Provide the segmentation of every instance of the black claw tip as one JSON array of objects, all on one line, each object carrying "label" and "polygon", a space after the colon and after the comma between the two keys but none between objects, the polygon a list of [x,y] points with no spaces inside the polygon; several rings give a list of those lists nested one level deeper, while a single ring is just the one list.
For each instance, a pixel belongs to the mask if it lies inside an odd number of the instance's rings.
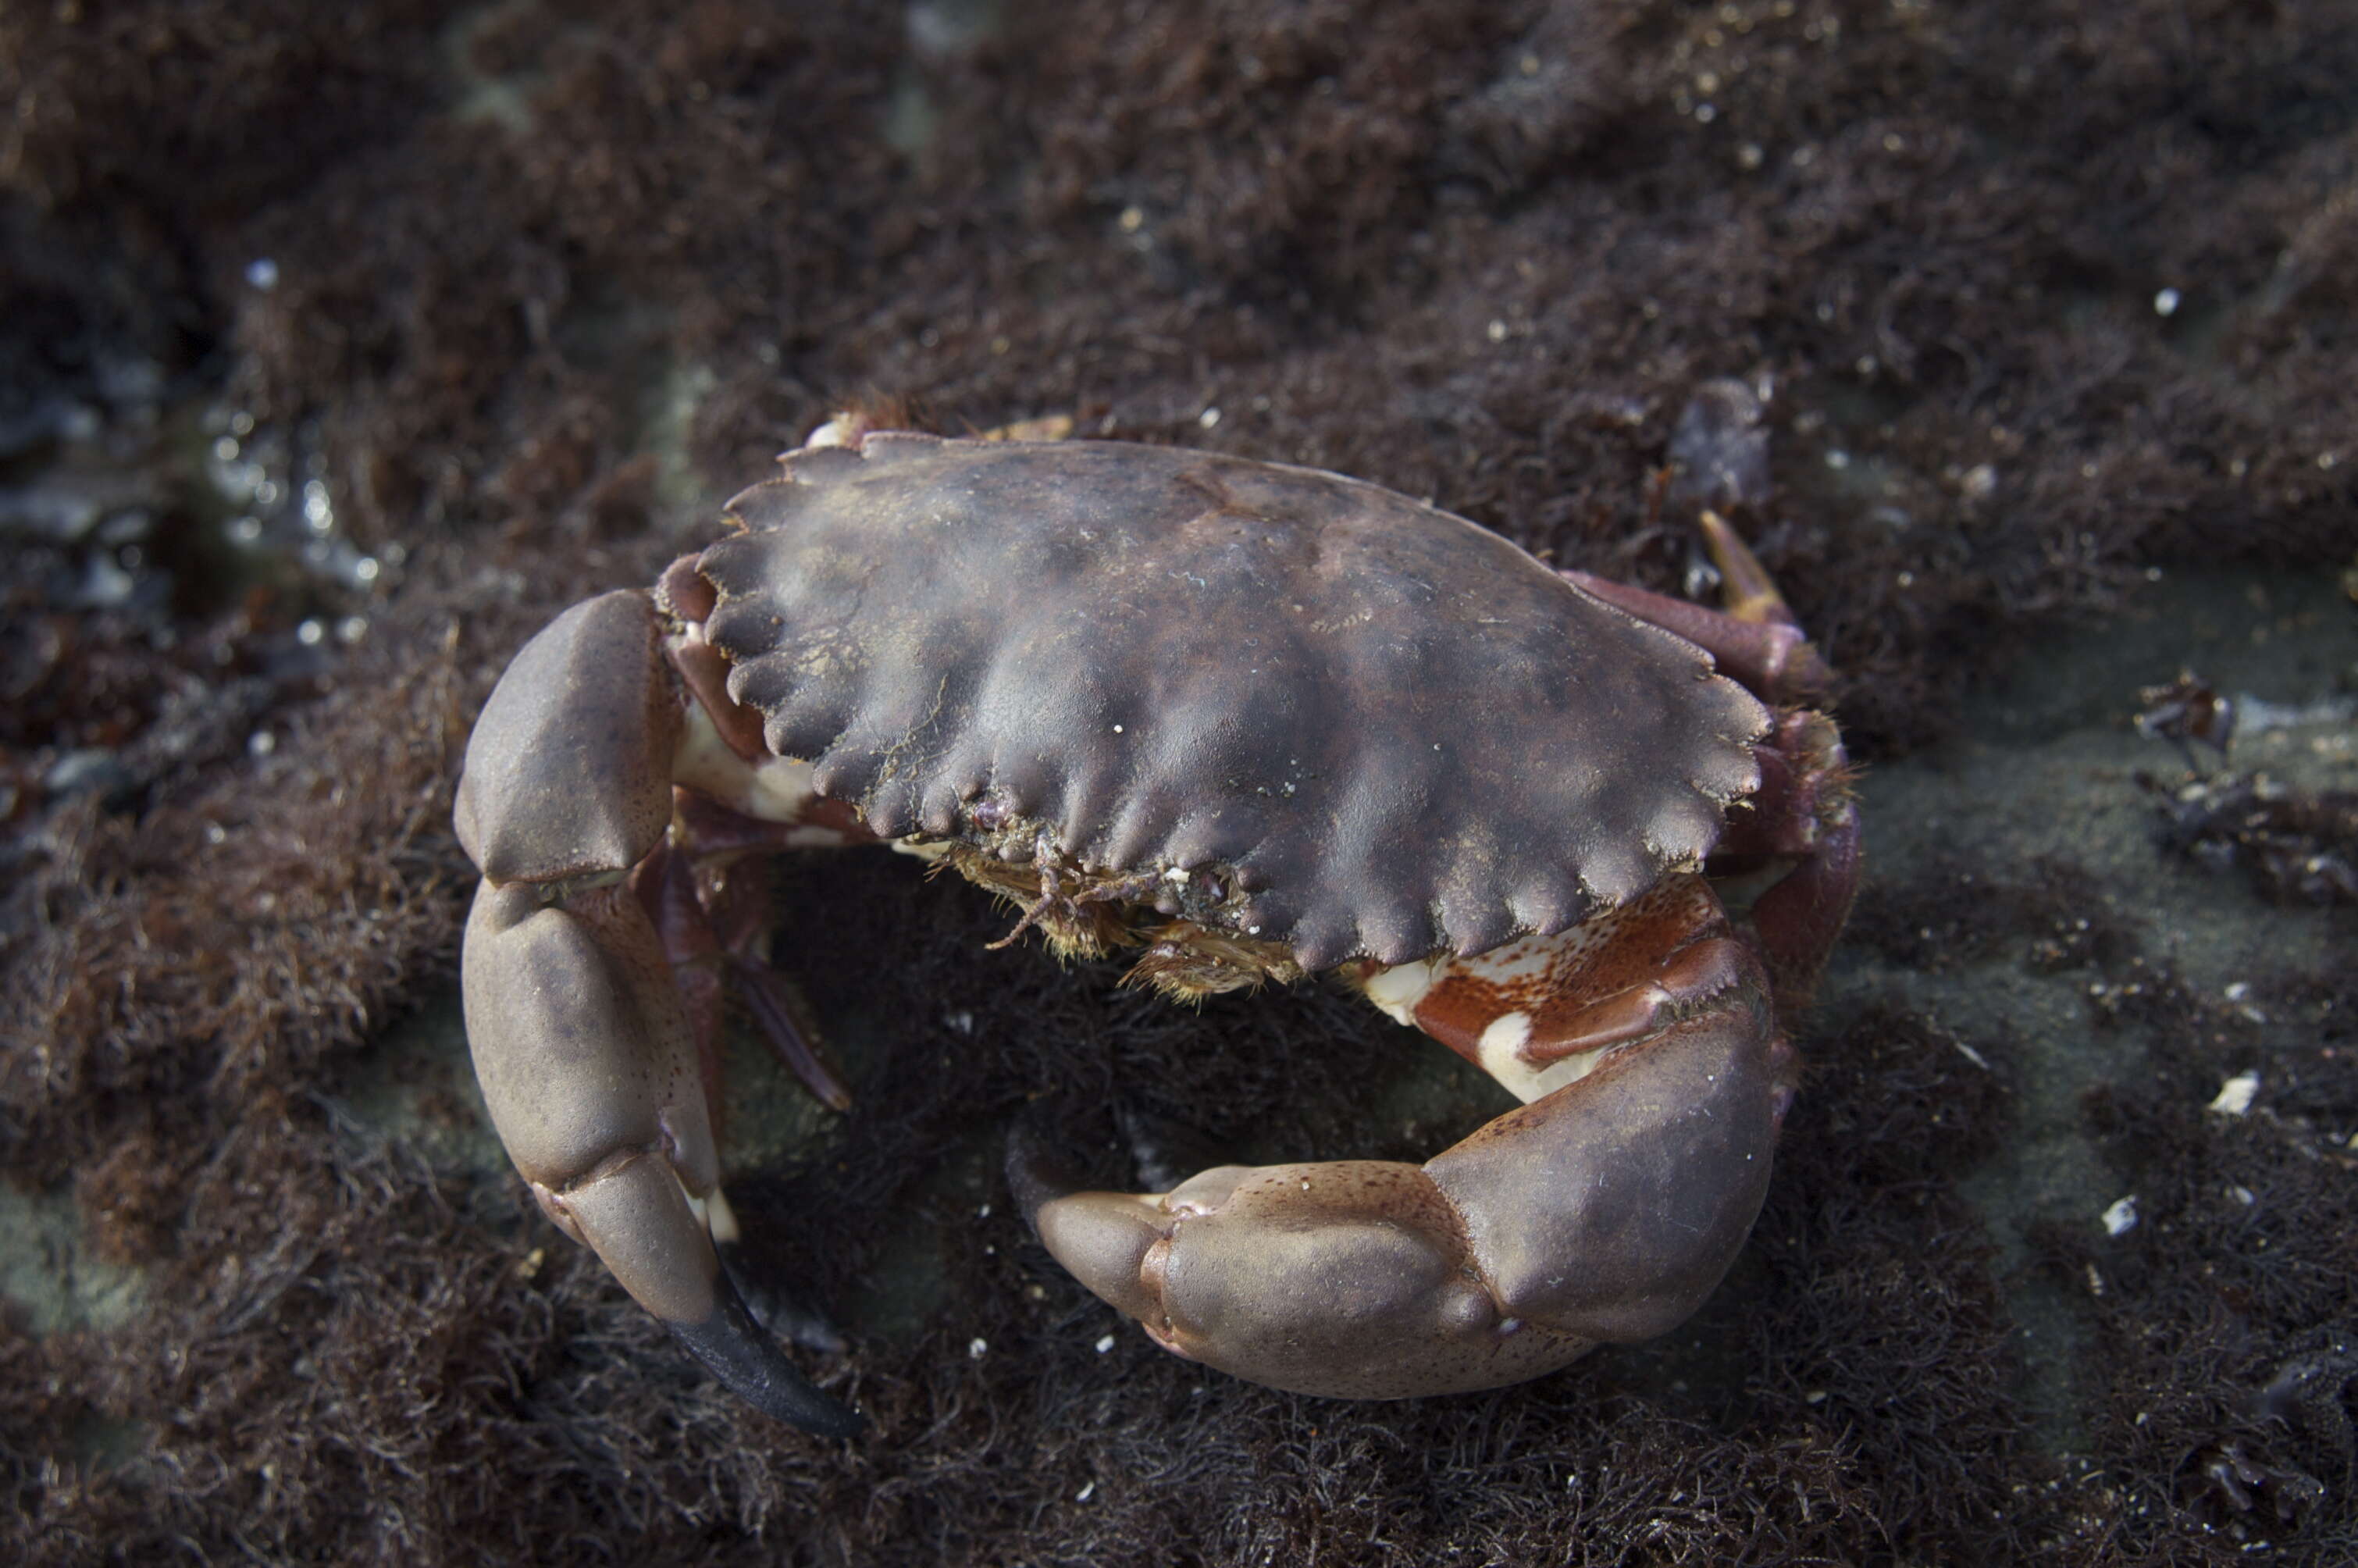
[{"label": "black claw tip", "polygon": [[1005,1178],[1027,1222],[1036,1236],[1038,1209],[1048,1201],[1079,1189],[1081,1184],[1075,1178],[1062,1157],[1049,1147],[1044,1119],[1033,1114],[1020,1118],[1009,1133],[1003,1167]]},{"label": "black claw tip", "polygon": [[717,1280],[714,1313],[699,1323],[666,1323],[677,1340],[736,1394],[768,1415],[818,1436],[846,1440],[860,1433],[867,1425],[862,1416],[817,1389],[770,1338],[757,1327],[724,1274]]}]

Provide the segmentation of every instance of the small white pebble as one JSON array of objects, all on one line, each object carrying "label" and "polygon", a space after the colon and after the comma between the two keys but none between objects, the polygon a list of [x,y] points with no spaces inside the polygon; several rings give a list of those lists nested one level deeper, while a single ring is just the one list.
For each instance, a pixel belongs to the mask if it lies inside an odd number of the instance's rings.
[{"label": "small white pebble", "polygon": [[1124,726],[1119,723],[1112,725],[1112,732],[1116,734],[1120,734],[1124,732]]},{"label": "small white pebble", "polygon": [[2165,318],[2172,316],[2180,304],[2181,298],[2180,291],[2173,287],[2163,287],[2154,296],[2153,308],[2157,315]]},{"label": "small white pebble", "polygon": [[1117,1343],[1115,1335],[1107,1334],[1096,1341],[1094,1348],[1098,1355],[1109,1354]]},{"label": "small white pebble", "polygon": [[985,1219],[989,1218],[992,1211],[992,1206],[987,1202],[979,1206],[977,1212],[977,1217]]},{"label": "small white pebble", "polygon": [[2210,1111],[2230,1116],[2243,1116],[2249,1111],[2260,1085],[2259,1076],[2255,1072],[2246,1072],[2225,1080],[2208,1108]]},{"label": "small white pebble", "polygon": [[244,271],[244,279],[249,286],[260,291],[270,291],[279,280],[279,268],[274,259],[264,257],[250,262]]},{"label": "small white pebble", "polygon": [[2118,1237],[2134,1228],[2137,1223],[2137,1201],[2134,1194],[2118,1199],[2103,1212],[2102,1222],[2109,1237]]},{"label": "small white pebble", "polygon": [[1220,420],[1221,412],[1217,406],[1207,406],[1198,416],[1199,426],[1203,428],[1208,430],[1216,427]]},{"label": "small white pebble", "polygon": [[1095,1489],[1095,1481],[1091,1480],[1084,1485],[1076,1495],[1075,1501],[1086,1503],[1092,1497]]},{"label": "small white pebble", "polygon": [[971,1359],[979,1360],[984,1357],[988,1351],[987,1340],[979,1336],[969,1341],[968,1353]]},{"label": "small white pebble", "polygon": [[1184,868],[1174,866],[1167,869],[1163,874],[1163,880],[1178,884],[1184,885],[1190,881],[1191,873]]}]

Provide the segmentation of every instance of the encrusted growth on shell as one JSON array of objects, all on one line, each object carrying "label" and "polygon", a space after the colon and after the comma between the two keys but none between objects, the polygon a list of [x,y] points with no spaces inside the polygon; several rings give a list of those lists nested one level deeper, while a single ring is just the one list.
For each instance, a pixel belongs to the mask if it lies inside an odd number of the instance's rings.
[{"label": "encrusted growth on shell", "polygon": [[[698,568],[717,591],[706,634],[730,662],[730,694],[762,712],[771,750],[811,761],[819,792],[851,802],[879,835],[957,840],[976,849],[971,864],[1070,866],[1077,888],[1119,883],[1147,895],[1226,943],[1314,971],[1362,956],[1390,963],[1559,929],[1636,895],[1669,869],[1698,863],[1717,839],[1725,806],[1754,789],[1768,713],[1690,644],[1600,601],[1477,526],[1355,480],[1197,452],[1087,442],[978,442],[884,432],[786,458],[786,478],[748,490],[730,508],[746,531],[707,550]],[[1070,925],[1059,941],[1104,944],[1098,915],[1065,917],[1053,896],[1034,924]],[[1217,899],[1184,881],[1218,870]]]},{"label": "encrusted growth on shell", "polygon": [[[1125,983],[1152,987],[1178,1000],[1195,1000],[1207,995],[1299,980],[1304,973],[1284,943],[1240,935],[1225,927],[1234,915],[1199,898],[1192,908],[1174,894],[1177,885],[1154,868],[1112,874],[1079,867],[1051,849],[1028,860],[1011,860],[970,843],[952,841],[946,864],[1024,913],[1004,941],[1012,941],[1027,929],[1037,929],[1060,958],[1096,958],[1125,948],[1145,948],[1124,979]],[[1193,881],[1218,885],[1217,871]]]}]

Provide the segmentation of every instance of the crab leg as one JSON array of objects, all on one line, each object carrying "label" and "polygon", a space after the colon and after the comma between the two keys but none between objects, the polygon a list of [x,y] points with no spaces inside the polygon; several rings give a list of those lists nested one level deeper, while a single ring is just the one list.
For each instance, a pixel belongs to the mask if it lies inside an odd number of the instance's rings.
[{"label": "crab leg", "polygon": [[[789,844],[796,829],[736,814],[687,789],[677,789],[672,834],[633,869],[629,882],[658,929],[698,1045],[708,1103],[718,1128],[723,1108],[719,1048],[724,1017],[724,979],[735,981],[772,1052],[809,1094],[834,1111],[849,1111],[853,1099],[829,1051],[801,1024],[802,1002],[792,983],[769,967],[759,948],[765,927],[767,885],[757,853]],[[717,859],[730,861],[724,882],[698,884],[698,865]]]},{"label": "crab leg", "polygon": [[[1732,816],[1709,868],[1714,876],[1742,876],[1772,867],[1784,872],[1751,901],[1748,935],[1767,960],[1780,1016],[1790,1020],[1805,1010],[1850,908],[1861,871],[1861,836],[1850,786],[1853,773],[1834,724],[1822,712],[1786,706],[1758,751],[1760,786]],[[1833,678],[1757,557],[1726,520],[1706,508],[1697,521],[1721,575],[1726,609],[1717,611],[1574,570],[1562,575],[1638,618],[1682,635],[1712,654],[1721,670],[1773,705],[1823,700]]]},{"label": "crab leg", "polygon": [[1758,749],[1763,780],[1747,810],[1733,818],[1709,868],[1718,876],[1751,868],[1790,868],[1758,892],[1747,912],[1748,934],[1767,962],[1780,1017],[1790,1020],[1806,1009],[1853,903],[1862,869],[1861,830],[1851,790],[1852,773],[1833,723],[1820,712],[1791,710],[1779,714],[1770,739]]},{"label": "crab leg", "polygon": [[661,843],[672,816],[672,780],[688,737],[648,595],[621,591],[577,606],[525,644],[494,691],[471,739],[455,812],[461,842],[485,875],[468,924],[461,965],[466,1021],[477,1073],[499,1135],[542,1208],[562,1230],[592,1249],[633,1297],[738,1393],[775,1417],[824,1435],[850,1436],[861,1419],[813,1387],[749,1316],[714,1252],[711,1228],[727,1221],[698,1054],[661,937],[623,877]]},{"label": "crab leg", "polygon": [[1770,1014],[1765,975],[1700,878],[1682,878],[1583,926],[1467,958],[1444,957],[1362,972],[1357,979],[1376,1004],[1460,1050],[1527,1102],[1422,1165],[1367,1161],[1210,1169],[1161,1195],[1076,1191],[1036,1147],[1011,1150],[1009,1178],[1043,1242],[1082,1281],[1173,1351],[1275,1388],[1336,1397],[1405,1397],[1499,1386],[1563,1366],[1598,1342],[1643,1339],[1675,1326],[1713,1290],[1740,1248],[1760,1205],[1797,1066]]}]

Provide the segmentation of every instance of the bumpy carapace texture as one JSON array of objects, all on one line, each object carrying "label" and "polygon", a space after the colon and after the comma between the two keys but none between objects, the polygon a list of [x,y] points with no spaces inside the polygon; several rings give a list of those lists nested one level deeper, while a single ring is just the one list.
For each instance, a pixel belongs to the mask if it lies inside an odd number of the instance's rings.
[{"label": "bumpy carapace texture", "polygon": [[719,592],[706,634],[731,660],[730,695],[763,712],[772,751],[813,761],[820,791],[853,802],[876,833],[966,838],[1007,816],[1044,824],[1074,862],[1121,871],[1222,867],[1243,895],[1188,903],[1188,918],[1290,947],[1305,971],[1365,956],[1390,963],[1561,929],[1643,890],[1670,868],[1697,864],[1717,838],[1725,805],[1753,788],[1766,710],[1691,645],[1603,603],[1485,530],[1377,487],[1325,473],[1181,449],[1079,442],[1043,446],[893,434],[792,455],[784,476],[737,496],[730,513],[749,530],[706,551],[699,568]]}]

